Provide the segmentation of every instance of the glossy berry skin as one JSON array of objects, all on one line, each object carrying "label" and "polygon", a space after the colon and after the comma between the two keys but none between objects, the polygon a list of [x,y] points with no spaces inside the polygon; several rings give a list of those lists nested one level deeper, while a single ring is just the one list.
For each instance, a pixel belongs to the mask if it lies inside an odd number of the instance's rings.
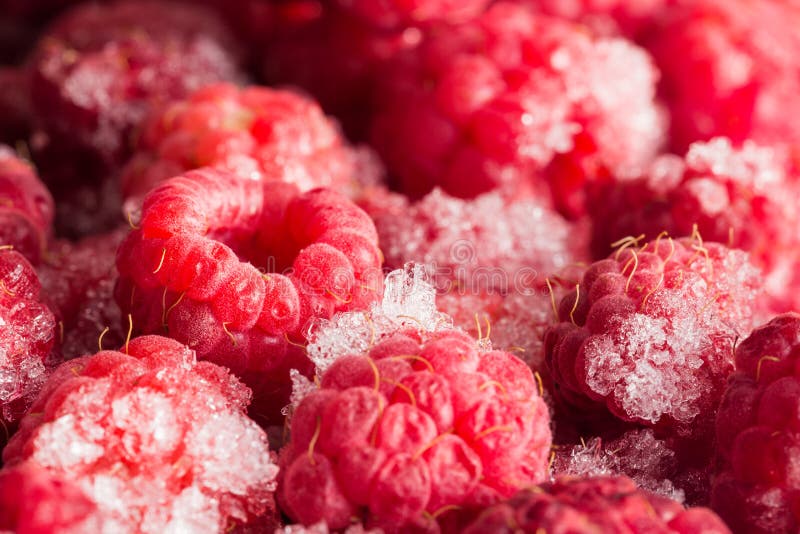
[{"label": "glossy berry skin", "polygon": [[253,179],[276,180],[294,184],[302,191],[320,187],[329,187],[343,192],[355,190],[357,179],[369,179],[360,175],[358,152],[349,146],[332,120],[328,118],[313,100],[294,92],[255,86],[240,88],[230,84],[211,84],[153,114],[146,122],[139,137],[137,151],[122,175],[123,196],[141,198],[158,183],[192,169],[207,166],[221,168]]},{"label": "glossy berry skin", "polygon": [[106,351],[65,362],[54,371],[2,455],[7,467],[23,461],[74,482],[97,508],[103,531],[132,532],[194,531],[201,528],[217,531],[259,519],[274,511],[272,495],[277,468],[272,461],[265,433],[244,414],[252,393],[225,369],[208,362],[197,362],[193,351],[170,338],[147,336],[127,341],[120,351]]},{"label": "glossy berry skin", "polygon": [[531,489],[524,490],[505,502],[488,508],[462,530],[468,534],[488,532],[506,533],[525,532],[568,532],[573,533],[608,532],[622,532],[634,534],[647,534],[655,532],[667,534],[731,534],[725,524],[708,508],[695,508],[685,509],[678,503],[637,488],[633,481],[625,477],[597,477],[593,478],[565,478]]},{"label": "glossy berry skin", "polygon": [[371,140],[383,158],[400,191],[418,198],[437,186],[452,195],[468,199],[496,188],[535,192],[552,202],[565,216],[578,217],[586,212],[583,185],[606,172],[634,168],[647,163],[658,150],[663,134],[663,116],[654,101],[656,73],[646,53],[624,39],[597,37],[579,25],[539,14],[521,5],[500,1],[468,23],[437,27],[419,46],[401,54],[387,68],[375,97],[377,112],[372,125]]},{"label": "glossy berry skin", "polygon": [[0,408],[0,423],[7,427],[8,423],[16,423],[33,401],[47,376],[48,369],[51,365],[51,351],[56,341],[56,322],[49,308],[42,302],[41,285],[33,267],[20,253],[7,248],[0,248],[0,326]]},{"label": "glossy berry skin", "polygon": [[120,276],[116,289],[116,299],[124,315],[131,313],[135,332],[166,333],[197,351],[198,357],[227,366],[255,390],[254,410],[275,418],[288,399],[288,369],[293,366],[307,371],[309,364],[299,347],[303,342],[306,323],[313,318],[326,318],[338,311],[364,308],[380,295],[382,281],[381,258],[374,226],[366,214],[339,193],[321,188],[301,194],[294,185],[275,181],[252,180],[206,167],[163,182],[145,197],[139,228],[131,232],[119,249],[116,262]]},{"label": "glossy berry skin", "polygon": [[412,328],[398,330],[362,353],[343,354],[321,375],[320,388],[307,395],[293,411],[290,443],[281,455],[282,477],[279,487],[280,503],[289,517],[308,526],[324,519],[332,529],[345,527],[354,516],[364,520],[367,525],[398,531],[415,526],[435,526],[435,518],[461,506],[493,502],[523,486],[546,479],[550,444],[549,414],[530,371],[523,362],[507,352],[480,352],[475,340],[461,331],[453,330],[424,334]]},{"label": "glossy berry skin", "polygon": [[577,419],[610,412],[616,419],[658,427],[673,435],[701,437],[707,435],[727,377],[733,370],[732,348],[738,336],[748,333],[752,322],[752,306],[760,288],[761,278],[744,253],[713,243],[704,243],[700,238],[676,240],[663,236],[642,246],[630,241],[616,253],[589,266],[579,284],[561,300],[558,309],[561,322],[548,330],[545,340],[545,361],[556,386],[556,400],[573,410]]},{"label": "glossy berry skin", "polygon": [[30,165],[19,158],[7,147],[0,145],[0,246],[11,246],[34,264],[39,262],[51,236],[54,213],[54,202],[49,192]]},{"label": "glossy berry skin", "polygon": [[800,485],[794,472],[800,455],[800,423],[798,406],[800,346],[800,315],[788,312],[755,329],[736,349],[736,373],[731,376],[717,417],[716,432],[720,462],[712,490],[712,506],[735,531],[756,533],[795,532],[800,526]]}]

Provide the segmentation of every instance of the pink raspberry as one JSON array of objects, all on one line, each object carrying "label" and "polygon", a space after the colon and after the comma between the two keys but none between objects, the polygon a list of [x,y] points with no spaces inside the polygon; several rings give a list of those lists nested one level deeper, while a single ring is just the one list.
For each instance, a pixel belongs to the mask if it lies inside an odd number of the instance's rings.
[{"label": "pink raspberry", "polygon": [[747,254],[715,243],[703,243],[698,237],[678,241],[661,237],[640,246],[632,238],[607,259],[593,263],[571,293],[562,299],[558,308],[561,322],[548,330],[545,340],[546,361],[561,404],[574,410],[574,418],[588,420],[609,412],[620,420],[658,427],[673,436],[706,437],[727,377],[733,370],[732,349],[739,337],[750,331],[752,320],[752,307],[761,285],[759,273],[749,262]]},{"label": "pink raspberry", "polygon": [[737,346],[735,355],[736,373],[731,376],[717,416],[716,433],[720,460],[712,491],[712,506],[736,532],[755,533],[796,532],[800,527],[800,484],[793,472],[800,456],[800,430],[798,403],[800,399],[800,376],[798,364],[800,357],[800,314],[789,313],[776,317],[768,323],[755,329],[749,337]]},{"label": "pink raspberry", "polygon": [[654,101],[656,72],[646,53],[625,39],[596,37],[579,25],[537,14],[523,6],[500,1],[479,17],[464,24],[439,26],[416,48],[401,55],[387,68],[381,89],[376,94],[378,113],[372,125],[372,140],[402,191],[417,198],[439,185],[449,194],[467,199],[498,187],[544,192],[562,213],[574,218],[584,213],[583,183],[607,171],[626,172],[647,163],[657,151],[663,136],[663,116]]},{"label": "pink raspberry", "polygon": [[7,466],[25,461],[76,484],[99,509],[108,532],[221,531],[238,524],[259,521],[274,511],[273,492],[277,468],[271,458],[265,433],[243,414],[251,397],[250,390],[224,369],[208,362],[196,362],[194,352],[174,340],[150,335],[126,342],[122,352],[105,351],[66,362],[56,369],[2,455]]},{"label": "pink raspberry", "polygon": [[[53,314],[41,301],[39,278],[31,265],[20,253],[0,246],[0,423],[8,432],[7,423],[15,423],[27,409],[37,394],[45,378],[51,362],[50,354],[56,339],[56,326]],[[0,436],[0,442],[5,440]]]},{"label": "pink raspberry", "polygon": [[800,221],[794,207],[800,200],[800,190],[787,171],[789,167],[786,156],[779,150],[747,142],[735,149],[727,138],[717,138],[710,141],[693,143],[683,159],[668,155],[657,159],[646,174],[638,179],[600,185],[592,194],[592,213],[594,220],[593,250],[598,257],[607,255],[611,243],[627,235],[641,235],[652,240],[663,231],[676,235],[689,235],[696,228],[705,240],[720,242],[750,252],[754,264],[765,272],[765,308],[780,311],[792,309],[800,305],[796,292],[786,288],[800,287],[800,277],[796,274],[800,259],[797,252],[800,238],[795,230]]},{"label": "pink raspberry", "polygon": [[797,75],[800,61],[793,51],[800,46],[800,38],[796,30],[800,22],[800,8],[790,2],[776,2],[769,0],[748,0],[740,2],[720,2],[713,0],[700,0],[680,3],[665,13],[657,27],[650,30],[645,40],[662,74],[661,92],[671,112],[671,145],[680,154],[694,141],[711,139],[716,136],[728,136],[736,145],[748,139],[766,143],[797,143],[800,138],[800,129],[795,122],[787,119],[800,111],[800,79]]},{"label": "pink raspberry", "polygon": [[23,464],[12,468],[0,471],[0,527],[3,531],[23,533],[37,533],[56,532],[68,534],[77,534],[88,532],[99,532],[102,528],[97,516],[97,506],[76,484],[62,477],[55,476],[45,469],[33,464]]},{"label": "pink raspberry", "polygon": [[301,349],[306,321],[312,318],[326,318],[338,311],[363,308],[378,297],[382,281],[381,257],[374,225],[364,212],[339,193],[321,188],[301,194],[293,184],[242,178],[222,170],[204,168],[165,181],[150,192],[144,200],[140,228],[132,232],[118,250],[117,265],[120,276],[115,293],[123,314],[132,314],[134,331],[144,333],[167,333],[197,351],[199,357],[227,366],[255,390],[254,414],[275,418],[288,397],[288,368],[310,366]]},{"label": "pink raspberry", "polygon": [[59,323],[60,349],[64,357],[68,359],[96,352],[99,343],[106,347],[120,346],[125,340],[128,324],[121,316],[119,308],[114,298],[114,288],[117,277],[115,262],[117,248],[129,231],[127,226],[108,233],[86,238],[77,243],[61,241],[51,246],[42,265],[37,268],[48,304],[54,312]]},{"label": "pink raspberry", "polygon": [[197,167],[213,166],[255,179],[279,180],[297,185],[302,192],[317,187],[328,187],[342,191],[354,190],[358,180],[370,178],[360,176],[359,153],[347,145],[336,126],[322,111],[314,101],[295,93],[256,86],[241,89],[228,83],[205,86],[184,100],[176,102],[155,114],[147,121],[139,138],[138,151],[127,166],[122,179],[124,197],[141,197],[159,182]]},{"label": "pink raspberry", "polygon": [[406,26],[411,26],[436,21],[445,21],[456,22],[470,19],[479,14],[489,4],[489,0],[419,0],[412,2],[407,2],[400,0],[336,0],[343,9],[348,10],[366,22],[377,27],[389,29]]},{"label": "pink raspberry", "polygon": [[474,339],[456,330],[421,337],[415,329],[401,330],[363,353],[344,354],[321,376],[321,388],[304,398],[293,413],[291,441],[282,457],[283,473],[281,494],[286,512],[295,520],[308,525],[324,519],[332,529],[345,527],[355,515],[371,524],[397,527],[422,523],[437,516],[437,512],[506,495],[525,485],[542,481],[546,476],[550,442],[549,418],[530,371],[524,363],[508,353],[498,351],[481,353]]},{"label": "pink raspberry", "polygon": [[30,261],[35,264],[39,262],[46,247],[51,231],[54,213],[54,202],[49,192],[30,165],[17,157],[8,147],[0,145],[0,246],[10,246],[22,254]]},{"label": "pink raspberry", "polygon": [[725,524],[710,510],[702,507],[686,509],[676,502],[639,489],[633,481],[625,477],[597,477],[582,479],[565,478],[533,489],[523,490],[506,502],[489,507],[461,530],[466,534],[475,534],[487,532],[507,533],[516,532],[625,532],[644,534],[655,532],[675,534],[731,534]]}]

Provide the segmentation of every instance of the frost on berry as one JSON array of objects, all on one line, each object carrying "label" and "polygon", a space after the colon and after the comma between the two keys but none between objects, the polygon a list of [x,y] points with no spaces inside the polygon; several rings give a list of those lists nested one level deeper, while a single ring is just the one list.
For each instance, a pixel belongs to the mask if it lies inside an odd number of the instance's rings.
[{"label": "frost on berry", "polygon": [[711,505],[735,531],[756,533],[779,532],[793,532],[800,528],[800,513],[796,505],[800,487],[795,473],[800,451],[800,422],[798,406],[800,379],[798,363],[800,359],[800,316],[795,313],[786,313],[757,328],[736,347],[736,373],[731,376],[720,407],[716,422],[717,449],[719,457],[711,495]]},{"label": "frost on berry", "polygon": [[291,392],[290,369],[295,367],[308,375],[312,366],[304,351],[306,325],[316,318],[329,318],[337,312],[368,308],[380,295],[383,277],[375,227],[367,215],[338,191],[320,188],[301,193],[295,185],[275,180],[253,180],[219,169],[201,168],[170,179],[160,184],[145,197],[139,227],[133,230],[118,248],[116,265],[120,275],[114,293],[124,317],[130,313],[135,333],[165,333],[196,350],[199,357],[228,367],[255,391],[251,414],[275,423]]},{"label": "frost on berry", "polygon": [[499,1],[477,18],[466,23],[440,26],[418,46],[403,53],[388,67],[376,97],[378,111],[372,124],[372,140],[403,192],[418,198],[437,186],[452,195],[467,199],[499,187],[517,191],[533,190],[547,198],[565,215],[577,218],[586,212],[583,185],[608,171],[626,174],[650,162],[663,140],[665,117],[654,101],[656,71],[645,51],[621,38],[602,38],[571,22],[541,15],[522,5]]},{"label": "frost on berry", "polygon": [[55,370],[2,455],[7,466],[24,461],[75,483],[97,507],[105,522],[103,532],[221,531],[232,525],[247,523],[274,511],[272,497],[277,469],[270,455],[265,433],[243,413],[250,399],[250,391],[226,370],[206,362],[197,362],[193,351],[175,341],[155,336],[133,339],[121,349],[126,352],[105,351],[66,362]]},{"label": "frost on berry", "polygon": [[56,340],[56,324],[52,313],[41,300],[41,285],[31,264],[20,254],[7,248],[0,247],[0,423],[7,429],[7,423],[15,423],[28,408],[46,379],[47,369],[51,364],[51,350]]},{"label": "frost on berry", "polygon": [[282,508],[292,519],[309,526],[323,519],[332,530],[345,527],[354,516],[369,528],[435,528],[438,517],[463,507],[496,501],[525,485],[540,482],[546,477],[551,438],[548,412],[533,375],[525,363],[508,352],[495,351],[453,326],[446,316],[435,309],[435,289],[426,281],[423,267],[410,265],[387,276],[383,301],[366,311],[341,314],[311,327],[309,353],[317,365],[317,388],[306,382],[299,382],[292,411],[290,443],[282,452],[279,497]]},{"label": "frost on berry", "polygon": [[738,337],[749,332],[752,322],[752,307],[761,283],[760,274],[750,263],[746,254],[714,243],[705,243],[697,235],[692,239],[676,240],[662,236],[641,246],[629,239],[616,254],[591,265],[573,291],[562,299],[559,308],[561,323],[550,328],[546,337],[546,359],[552,378],[557,385],[556,395],[563,404],[579,410],[595,410],[604,405],[613,415],[622,420],[670,428],[681,435],[707,432],[704,422],[714,415],[726,377],[733,371],[732,349]]},{"label": "frost on berry", "polygon": [[690,235],[695,229],[707,240],[721,243],[750,252],[753,263],[764,271],[764,297],[758,306],[766,311],[783,311],[795,308],[796,291],[786,290],[798,284],[796,272],[798,235],[796,229],[800,223],[793,207],[800,195],[797,185],[790,175],[788,158],[783,150],[747,141],[737,147],[728,138],[715,138],[709,141],[693,143],[683,159],[671,155],[659,157],[644,175],[636,179],[623,181],[611,181],[590,194],[594,200],[592,214],[595,221],[592,240],[594,252],[598,257],[606,255],[612,242],[629,235],[644,234],[647,239],[654,239],[663,231],[676,235]]}]

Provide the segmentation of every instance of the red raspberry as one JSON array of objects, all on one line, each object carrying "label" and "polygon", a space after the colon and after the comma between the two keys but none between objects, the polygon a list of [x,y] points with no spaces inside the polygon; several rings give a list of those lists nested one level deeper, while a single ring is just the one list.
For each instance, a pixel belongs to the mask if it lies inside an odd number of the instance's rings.
[{"label": "red raspberry", "polygon": [[662,17],[661,24],[649,31],[646,41],[662,74],[661,92],[671,111],[671,142],[673,150],[681,154],[694,141],[725,135],[738,144],[749,138],[764,143],[797,143],[800,139],[800,127],[793,121],[785,119],[800,112],[800,79],[797,75],[800,61],[793,51],[800,47],[800,37],[796,30],[800,22],[800,7],[789,2],[777,2],[769,0],[748,0],[740,2],[721,2],[714,0],[699,0],[690,2],[681,2]]},{"label": "red raspberry", "polygon": [[717,138],[705,143],[693,143],[683,160],[674,156],[664,156],[656,160],[647,174],[636,180],[601,185],[593,194],[592,213],[594,220],[593,248],[596,256],[606,256],[612,242],[625,236],[643,234],[651,240],[665,230],[673,235],[688,235],[696,228],[705,239],[722,243],[750,252],[753,262],[765,272],[766,307],[781,311],[796,308],[800,303],[795,291],[787,291],[787,287],[800,287],[800,277],[796,274],[800,259],[797,252],[800,238],[795,230],[800,221],[794,207],[800,200],[800,189],[787,174],[788,162],[780,151],[747,142],[740,148],[734,148],[727,138]]},{"label": "red raspberry", "polygon": [[174,340],[150,335],[129,341],[121,352],[106,351],[66,362],[56,369],[2,455],[8,466],[24,460],[74,482],[97,506],[105,521],[105,532],[222,531],[232,525],[254,521],[274,510],[272,495],[277,469],[271,458],[265,433],[244,414],[251,392],[226,370],[208,362],[196,362],[194,352]]},{"label": "red raspberry", "polygon": [[598,38],[576,24],[539,15],[522,6],[500,1],[478,18],[465,24],[437,27],[419,47],[404,54],[388,68],[383,85],[377,96],[379,112],[373,123],[372,139],[402,191],[418,198],[438,185],[451,195],[469,198],[498,187],[549,191],[557,208],[569,217],[584,214],[582,191],[585,182],[606,168],[620,172],[647,163],[657,151],[663,134],[663,116],[654,102],[656,72],[645,52],[622,38]]},{"label": "red raspberry", "polygon": [[189,172],[160,184],[145,197],[140,228],[132,232],[118,250],[117,265],[120,275],[115,295],[124,314],[132,313],[134,330],[143,333],[167,333],[197,351],[199,357],[227,366],[255,390],[254,414],[276,416],[288,396],[288,368],[293,367],[308,368],[308,361],[297,345],[302,342],[306,322],[313,317],[330,317],[336,311],[364,308],[378,296],[382,282],[381,259],[375,228],[368,216],[343,196],[323,188],[300,194],[293,184],[245,179],[221,170],[205,168]]},{"label": "red raspberry", "polygon": [[0,529],[7,532],[28,533],[36,533],[57,532],[67,534],[78,534],[88,532],[99,532],[101,528],[97,515],[97,506],[76,484],[62,477],[57,476],[34,464],[23,464],[16,467],[0,471]]},{"label": "red raspberry", "polygon": [[37,268],[48,304],[55,313],[59,326],[61,338],[60,349],[65,359],[94,353],[98,347],[98,339],[104,347],[120,346],[124,342],[128,325],[121,316],[119,308],[114,298],[114,287],[117,276],[115,263],[117,247],[128,233],[128,227],[109,233],[86,238],[78,243],[60,242],[51,247],[42,265]]},{"label": "red raspberry", "polygon": [[470,19],[477,15],[489,4],[489,0],[419,0],[412,2],[407,2],[400,0],[337,0],[338,4],[344,9],[348,10],[369,24],[382,28],[390,29],[405,26],[412,26],[428,22],[443,21],[457,22]]},{"label": "red raspberry", "polygon": [[525,3],[530,4],[545,13],[551,15],[578,21],[601,33],[611,35],[618,33],[633,37],[639,37],[646,36],[645,31],[650,29],[655,19],[677,0],[519,0]]},{"label": "red raspberry", "polygon": [[[47,368],[51,365],[50,353],[55,341],[55,319],[49,309],[41,302],[40,293],[41,286],[33,267],[21,254],[7,248],[0,247],[0,424],[15,423],[33,401],[46,376]],[[0,436],[0,442],[5,440]]]},{"label": "red raspberry", "polygon": [[731,377],[717,416],[716,431],[720,464],[712,491],[712,506],[735,531],[753,533],[797,532],[800,527],[800,485],[794,472],[800,449],[800,422],[798,404],[800,396],[800,314],[791,313],[778,316],[768,323],[755,329],[750,336],[737,347],[735,357],[737,372]]},{"label": "red raspberry", "polygon": [[717,407],[726,378],[733,370],[732,349],[739,335],[750,332],[752,307],[761,284],[759,273],[750,265],[746,253],[712,243],[704,243],[697,238],[678,241],[662,237],[639,248],[631,239],[616,253],[591,265],[573,291],[562,299],[559,308],[561,323],[550,328],[545,339],[546,361],[552,378],[556,384],[556,397],[563,405],[576,409],[575,418],[585,419],[607,410],[619,419],[663,428],[673,435],[704,437]]},{"label": "red raspberry", "polygon": [[711,510],[704,508],[685,509],[678,503],[637,488],[633,481],[624,477],[598,477],[585,479],[562,479],[538,488],[524,490],[506,502],[490,507],[483,512],[463,530],[464,534],[529,532],[629,532],[633,534],[662,533],[698,534],[730,534],[730,530]]},{"label": "red raspberry", "polygon": [[139,150],[128,165],[123,176],[123,192],[125,197],[141,197],[159,182],[197,167],[213,166],[255,179],[279,180],[297,185],[302,192],[317,187],[328,187],[343,191],[355,189],[358,173],[358,153],[349,147],[333,123],[312,100],[295,93],[254,86],[243,89],[227,84],[218,84],[205,87],[153,115],[146,123],[139,140]]},{"label": "red raspberry", "polygon": [[368,353],[343,355],[321,377],[321,388],[307,396],[295,410],[292,421],[292,441],[283,456],[282,498],[287,512],[294,519],[308,525],[324,519],[332,529],[346,526],[354,515],[377,525],[396,527],[423,522],[423,511],[436,516],[436,512],[492,496],[506,495],[524,485],[541,481],[546,477],[550,443],[549,418],[530,370],[511,354],[497,351],[480,354],[475,340],[459,330],[421,337],[411,328],[375,345]]},{"label": "red raspberry", "polygon": [[11,246],[34,264],[38,263],[45,248],[51,232],[54,212],[54,205],[52,197],[31,166],[17,157],[8,147],[0,145],[0,246]]}]

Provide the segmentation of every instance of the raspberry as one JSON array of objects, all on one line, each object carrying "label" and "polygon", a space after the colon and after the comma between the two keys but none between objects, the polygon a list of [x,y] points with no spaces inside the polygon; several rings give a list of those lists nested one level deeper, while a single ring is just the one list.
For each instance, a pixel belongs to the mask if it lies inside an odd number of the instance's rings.
[{"label": "raspberry", "polygon": [[23,464],[17,467],[0,471],[0,527],[3,531],[24,533],[55,532],[70,534],[78,534],[82,532],[100,532],[100,525],[96,513],[98,508],[81,490],[77,485],[66,479],[55,476],[46,470],[33,464]]},{"label": "raspberry", "polygon": [[685,509],[678,503],[637,488],[633,481],[625,477],[598,477],[583,479],[564,478],[537,488],[523,490],[506,502],[490,507],[483,512],[462,531],[466,534],[475,534],[483,532],[618,532],[644,533],[653,532],[692,534],[702,532],[708,534],[730,534],[729,528],[710,510],[705,508]]},{"label": "raspberry", "polygon": [[432,0],[418,1],[410,3],[396,0],[388,0],[376,2],[369,0],[337,0],[338,4],[343,8],[350,11],[369,24],[382,28],[388,29],[436,21],[445,21],[456,22],[469,19],[477,15],[489,4],[489,0]]},{"label": "raspberry", "polygon": [[736,532],[796,532],[800,526],[800,510],[797,503],[800,496],[800,486],[793,472],[797,464],[800,439],[798,420],[798,404],[800,385],[797,362],[800,358],[800,314],[788,313],[774,318],[770,322],[755,329],[747,339],[738,345],[735,357],[737,372],[731,376],[717,417],[716,432],[720,460],[712,491],[712,506]]},{"label": "raspberry", "polygon": [[793,207],[800,198],[798,187],[787,174],[788,163],[781,151],[747,142],[737,149],[727,138],[717,138],[708,142],[692,144],[683,160],[673,156],[664,156],[658,159],[644,176],[635,180],[604,184],[592,193],[594,225],[593,248],[596,256],[607,255],[610,243],[625,236],[642,234],[651,240],[665,230],[673,235],[689,235],[695,227],[706,240],[724,243],[750,252],[753,261],[765,274],[766,308],[783,311],[797,307],[800,301],[788,287],[798,287],[800,281],[795,274],[798,263],[798,237],[795,227],[800,223]]},{"label": "raspberry", "polygon": [[664,13],[668,6],[673,4],[675,0],[524,0],[546,14],[578,21],[601,33],[611,35],[618,33],[633,37],[644,37],[656,18]]},{"label": "raspberry", "polygon": [[160,184],[144,200],[140,229],[133,231],[118,250],[117,265],[120,275],[115,294],[123,314],[132,313],[134,331],[145,333],[166,332],[197,351],[199,357],[227,366],[255,390],[254,412],[267,417],[276,416],[288,396],[288,368],[293,367],[308,368],[307,360],[297,345],[302,342],[305,322],[314,317],[329,317],[336,311],[364,308],[377,297],[382,282],[381,257],[374,225],[363,211],[338,193],[323,188],[300,194],[293,184],[245,179],[221,170],[207,168],[189,172]]},{"label": "raspberry", "polygon": [[55,341],[55,321],[53,315],[40,299],[40,283],[32,266],[20,253],[0,246],[0,327],[0,403],[0,422],[8,431],[6,423],[15,423],[33,401],[46,376],[47,370],[51,363],[50,353]]},{"label": "raspberry", "polygon": [[194,352],[175,341],[154,335],[130,340],[121,352],[105,351],[66,362],[56,369],[2,455],[8,466],[24,460],[77,484],[106,518],[108,532],[221,531],[232,525],[262,520],[261,516],[274,511],[272,496],[277,469],[270,456],[266,434],[244,414],[251,392],[226,370],[208,362],[196,362]]},{"label": "raspberry", "polygon": [[762,143],[797,143],[800,138],[800,127],[786,118],[800,111],[800,79],[796,76],[800,64],[796,55],[792,53],[800,44],[796,29],[800,21],[800,8],[790,2],[775,2],[768,0],[751,0],[735,3],[701,0],[690,2],[682,2],[663,16],[660,24],[648,32],[647,47],[651,51],[662,74],[661,92],[671,112],[671,143],[674,151],[681,153],[694,141],[711,139],[716,136],[728,136],[736,145],[749,138]]},{"label": "raspberry", "polygon": [[440,513],[472,503],[494,501],[527,484],[540,482],[546,478],[550,443],[549,416],[530,371],[524,363],[505,351],[486,351],[467,333],[444,326],[431,301],[434,289],[417,278],[421,270],[408,272],[396,271],[387,278],[384,301],[367,312],[343,314],[313,330],[309,353],[319,365],[320,388],[312,388],[295,406],[291,421],[291,441],[281,454],[282,476],[278,491],[285,513],[307,526],[324,519],[331,529],[344,528],[354,515],[368,525],[401,529],[428,524]]},{"label": "raspberry", "polygon": [[124,197],[143,196],[157,183],[197,167],[214,166],[251,178],[278,180],[295,184],[303,191],[318,187],[329,187],[342,191],[355,188],[358,171],[358,153],[348,146],[333,123],[313,101],[295,93],[254,86],[243,89],[227,84],[207,85],[182,101],[174,103],[148,120],[140,137],[138,152],[127,166],[123,178]]},{"label": "raspberry", "polygon": [[438,185],[451,195],[469,198],[498,187],[549,192],[557,209],[573,218],[584,214],[583,184],[607,168],[619,172],[645,164],[657,153],[663,134],[663,116],[654,102],[656,72],[645,52],[624,39],[596,37],[574,23],[539,15],[522,6],[500,1],[478,18],[463,24],[438,27],[420,46],[399,56],[387,69],[385,80],[376,96],[379,111],[372,125],[372,139],[402,191],[417,198]]},{"label": "raspberry", "polygon": [[7,143],[13,145],[19,140],[27,138],[30,132],[31,103],[27,89],[27,78],[26,73],[22,68],[0,67],[0,116],[4,118],[0,123],[0,143]]},{"label": "raspberry", "polygon": [[0,145],[0,245],[11,246],[33,263],[38,263],[45,248],[51,232],[54,210],[54,204],[49,192],[31,167],[20,159],[7,147]]},{"label": "raspberry", "polygon": [[108,347],[119,346],[124,342],[128,324],[121,317],[119,308],[114,298],[114,287],[117,276],[115,263],[117,247],[129,231],[127,227],[108,233],[86,238],[78,243],[60,242],[51,247],[43,264],[37,268],[48,303],[58,318],[61,338],[60,349],[65,359],[91,354],[97,350],[99,337],[102,345]]},{"label": "raspberry", "polygon": [[746,253],[714,243],[703,243],[699,236],[678,241],[662,237],[638,247],[635,239],[628,240],[618,252],[591,265],[573,291],[563,298],[558,308],[561,322],[548,330],[545,340],[546,362],[556,386],[556,396],[560,403],[573,409],[578,419],[609,412],[619,419],[662,428],[671,435],[704,437],[719,402],[726,377],[733,371],[732,350],[738,336],[750,332],[752,307],[761,284],[759,273],[750,264]]}]

